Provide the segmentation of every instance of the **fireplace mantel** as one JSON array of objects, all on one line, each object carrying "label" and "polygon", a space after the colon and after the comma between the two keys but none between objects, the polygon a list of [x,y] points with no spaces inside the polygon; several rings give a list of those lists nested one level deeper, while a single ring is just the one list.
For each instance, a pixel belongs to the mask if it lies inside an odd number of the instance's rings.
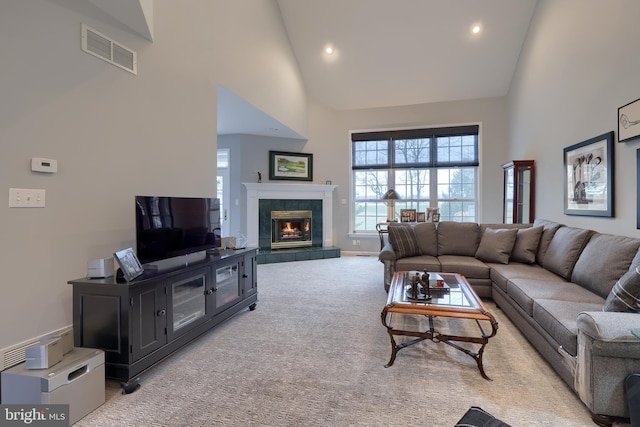
[{"label": "fireplace mantel", "polygon": [[278,183],[242,183],[246,187],[247,199],[247,245],[251,247],[257,247],[259,244],[258,228],[259,218],[259,200],[264,199],[305,199],[322,200],[322,213],[323,247],[329,247],[334,245],[333,238],[333,227],[332,223],[333,211],[333,192],[338,185],[306,184],[300,183],[296,184],[286,183],[282,184]]}]

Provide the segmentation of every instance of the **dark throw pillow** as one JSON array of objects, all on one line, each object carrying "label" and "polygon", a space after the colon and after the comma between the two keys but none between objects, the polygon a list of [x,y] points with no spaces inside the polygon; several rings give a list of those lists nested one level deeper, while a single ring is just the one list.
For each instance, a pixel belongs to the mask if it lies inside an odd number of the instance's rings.
[{"label": "dark throw pillow", "polygon": [[421,255],[414,228],[410,225],[390,224],[388,228],[389,236],[389,241],[396,254],[396,259]]},{"label": "dark throw pillow", "polygon": [[507,264],[509,261],[518,230],[516,228],[510,229],[496,229],[486,228],[483,234],[478,248],[476,252],[475,257],[480,260],[485,262],[489,262]]},{"label": "dark throw pillow", "polygon": [[526,263],[534,263],[536,259],[536,255],[538,251],[538,247],[543,231],[543,227],[541,226],[535,227],[518,229],[515,241],[511,255],[511,261]]},{"label": "dark throw pillow", "polygon": [[640,312],[640,265],[633,266],[617,281],[606,299],[603,311],[628,312]]}]

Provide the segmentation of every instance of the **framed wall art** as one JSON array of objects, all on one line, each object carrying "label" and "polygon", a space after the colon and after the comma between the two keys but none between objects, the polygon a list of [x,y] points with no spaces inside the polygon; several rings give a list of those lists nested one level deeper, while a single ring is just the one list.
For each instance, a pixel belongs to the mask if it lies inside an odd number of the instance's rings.
[{"label": "framed wall art", "polygon": [[614,185],[613,144],[614,132],[612,131],[565,148],[564,153],[564,213],[568,215],[578,215],[614,217],[613,207]]},{"label": "framed wall art", "polygon": [[288,180],[313,181],[313,154],[289,152],[269,151],[269,180]]},{"label": "framed wall art", "polygon": [[640,99],[637,100],[623,106],[618,109],[618,142],[626,142],[634,139],[640,137]]}]

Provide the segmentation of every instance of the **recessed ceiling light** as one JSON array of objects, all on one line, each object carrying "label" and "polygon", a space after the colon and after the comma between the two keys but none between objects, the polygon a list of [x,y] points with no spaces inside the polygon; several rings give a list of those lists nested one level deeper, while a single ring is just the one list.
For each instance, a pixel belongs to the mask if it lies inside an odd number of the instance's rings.
[{"label": "recessed ceiling light", "polygon": [[325,53],[329,55],[333,54],[334,50],[331,46],[327,46],[324,51],[325,51]]},{"label": "recessed ceiling light", "polygon": [[473,34],[479,34],[481,30],[481,29],[480,25],[474,25],[471,30]]}]

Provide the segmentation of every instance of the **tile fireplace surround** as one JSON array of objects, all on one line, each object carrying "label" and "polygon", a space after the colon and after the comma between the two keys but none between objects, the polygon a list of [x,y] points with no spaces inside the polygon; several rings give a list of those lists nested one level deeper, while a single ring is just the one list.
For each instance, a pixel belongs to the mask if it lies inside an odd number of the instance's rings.
[{"label": "tile fireplace surround", "polygon": [[287,183],[242,183],[246,187],[247,199],[247,245],[253,247],[259,247],[259,200],[269,199],[298,200],[303,199],[322,200],[322,228],[323,232],[322,241],[322,247],[329,247],[333,246],[333,227],[332,223],[333,203],[333,192],[338,185],[307,184],[301,183],[297,184]]},{"label": "tile fireplace surround", "polygon": [[253,247],[260,247],[260,206],[272,201],[279,205],[282,201],[286,205],[299,205],[300,201],[309,200],[318,212],[314,217],[314,223],[318,217],[321,205],[321,227],[313,228],[319,233],[321,228],[321,237],[314,234],[312,247],[274,249],[259,249],[257,259],[258,264],[271,263],[340,257],[340,249],[333,246],[333,192],[337,185],[276,183],[242,183],[246,187],[247,199],[247,245]]}]

